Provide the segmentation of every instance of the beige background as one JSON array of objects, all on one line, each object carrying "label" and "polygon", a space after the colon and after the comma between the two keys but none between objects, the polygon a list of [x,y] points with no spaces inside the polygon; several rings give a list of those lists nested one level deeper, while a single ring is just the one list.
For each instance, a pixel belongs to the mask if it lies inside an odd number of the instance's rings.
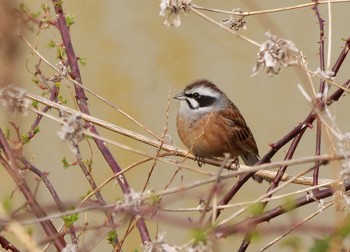
[{"label": "beige background", "polygon": [[[155,133],[161,134],[165,124],[169,90],[172,96],[181,91],[187,83],[197,78],[207,78],[217,83],[241,110],[254,134],[262,157],[269,149],[269,144],[278,140],[307,116],[311,107],[296,86],[300,84],[309,92],[309,84],[303,71],[295,67],[284,69],[278,75],[271,78],[263,72],[251,78],[251,71],[254,65],[258,48],[239,39],[191,12],[181,17],[182,24],[178,29],[162,26],[164,18],[159,16],[159,1],[85,1],[64,1],[64,10],[75,17],[75,23],[70,30],[76,55],[87,59],[87,66],[81,68],[82,78],[85,85],[115,104]],[[69,161],[74,161],[73,155],[57,137],[57,124],[45,118],[40,126],[41,132],[24,150],[25,155],[38,167],[49,172],[49,176],[63,201],[74,203],[90,189],[78,167],[74,167],[64,170],[60,162],[65,155]],[[310,7],[286,12],[246,17],[247,30],[240,33],[260,43],[266,41],[265,32],[270,31],[274,34],[293,41],[306,57],[311,70],[316,70],[319,65],[318,48],[319,34],[317,20]],[[343,27],[348,21],[349,3],[332,5],[333,15],[332,64],[338,55],[349,31]],[[239,7],[244,11],[250,11],[282,7],[297,2],[265,1],[197,1],[197,5],[228,10]],[[116,111],[89,95],[89,103],[92,115],[134,131],[147,134]],[[31,80],[31,76],[25,65],[32,71],[37,58],[31,57],[29,49],[23,46],[22,58],[18,60],[18,74],[14,75],[13,82],[32,92],[40,94]],[[166,232],[169,243],[180,245],[188,241],[190,234],[186,229],[172,223],[176,215],[186,221],[186,215],[197,221],[198,213],[171,214],[170,224],[159,223],[159,232]],[[163,207],[196,207],[200,197],[207,194],[210,187],[206,186],[178,195],[165,197],[162,202]],[[57,63],[54,49],[46,49],[49,39],[61,44],[60,35],[53,28],[41,32],[38,37],[28,33],[24,34],[34,45],[37,41],[40,52],[52,63]],[[165,187],[176,169],[162,164],[156,166],[148,188],[157,190]],[[110,170],[91,141],[92,146],[93,174],[98,185],[112,174]],[[152,163],[147,163],[129,172],[126,176],[135,191],[141,190]],[[267,189],[267,183],[260,185],[250,182],[233,201],[253,200]],[[308,130],[300,144],[295,157],[314,155],[315,130]],[[168,133],[176,146],[183,147],[176,133],[175,120],[178,105],[176,101],[170,100]],[[336,122],[343,131],[349,131],[350,121],[346,108],[350,105],[347,97],[337,107]],[[121,167],[126,167],[143,157],[118,148],[110,147]],[[124,137],[101,130],[102,135],[152,154],[155,150]],[[285,224],[292,222],[293,218],[300,219],[318,208],[316,204],[307,209],[302,209],[270,223],[274,225],[280,221]],[[21,117],[11,117],[2,113],[1,126],[7,125],[7,120],[21,121],[21,131],[26,132],[33,120],[33,116]],[[242,240],[240,235],[220,241],[219,251],[235,250]],[[1,175],[0,198],[5,200],[15,188],[6,175]],[[111,183],[102,191],[110,204],[121,197],[119,187]],[[203,177],[183,170],[176,176],[173,186],[183,184]],[[85,219],[92,225],[99,225],[104,216],[100,213],[79,216],[82,223]],[[260,240],[254,243],[248,251],[253,251],[274,238],[276,234],[261,234]],[[125,252],[140,248],[139,235],[135,232],[132,239],[125,243]],[[71,84],[62,86],[69,106],[75,107],[73,101],[74,91]],[[53,204],[42,183],[37,196],[43,204]],[[338,176],[337,166],[322,167],[321,177]],[[334,211],[327,211],[318,220],[334,223]],[[350,66],[346,61],[336,81],[342,83],[349,77],[343,74]],[[38,10],[42,1],[26,1],[27,6],[34,11]],[[83,147],[85,158],[91,157],[88,145],[84,142]],[[283,159],[287,146],[275,156],[274,160]],[[228,16],[208,13],[219,22]],[[156,230],[153,223],[149,228],[153,238]],[[202,168],[211,172],[215,168],[207,165]],[[327,20],[325,6],[321,6],[322,13]],[[87,235],[85,239],[88,244],[94,238]],[[94,251],[106,246],[102,241]],[[289,172],[300,171],[302,168],[290,168]],[[282,251],[278,245],[269,251]],[[225,190],[233,182],[225,182]],[[53,71],[47,70],[45,74],[50,75]],[[17,196],[15,201],[20,202],[21,197]],[[326,153],[327,144],[321,152]],[[302,240],[311,243],[311,238]],[[319,80],[314,79],[317,88]],[[309,238],[320,237],[316,234]],[[301,187],[292,187],[290,191]],[[193,162],[187,163],[195,167]]]}]

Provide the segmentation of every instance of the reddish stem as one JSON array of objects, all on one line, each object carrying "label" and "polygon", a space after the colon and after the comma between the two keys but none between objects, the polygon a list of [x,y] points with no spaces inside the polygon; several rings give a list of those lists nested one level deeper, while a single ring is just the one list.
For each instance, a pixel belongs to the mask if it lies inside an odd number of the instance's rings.
[{"label": "reddish stem", "polygon": [[[69,66],[71,70],[70,74],[73,79],[79,83],[82,83],[82,81],[77,59],[72,43],[68,26],[65,19],[63,10],[62,5],[62,1],[58,0],[52,0],[56,14],[57,18],[57,24],[62,38],[63,44],[65,48]],[[118,173],[122,170],[116,160],[113,156],[108,148],[103,141],[96,138],[94,140],[97,146],[114,173]],[[75,90],[77,102],[80,110],[84,113],[90,115],[90,113],[87,104],[87,98],[85,94],[84,90],[80,85],[75,85]],[[143,218],[139,218],[137,222],[137,226],[139,230],[143,244],[151,240],[149,234],[147,227]],[[124,175],[117,176],[118,183],[122,190],[124,194],[130,193],[130,187]],[[90,124],[89,130],[94,134],[99,135],[98,131],[94,125]]]},{"label": "reddish stem", "polygon": [[[0,148],[5,157],[0,156],[0,161],[14,181],[25,198],[27,203],[30,207],[34,215],[39,219],[46,218],[47,214],[37,201],[32,192],[29,186],[20,174],[17,166],[16,157],[16,153],[9,145],[0,127]],[[53,239],[54,244],[57,250],[61,251],[66,245],[66,243],[62,236],[59,234],[55,227],[50,220],[40,221],[40,223],[43,229],[48,236]]]}]

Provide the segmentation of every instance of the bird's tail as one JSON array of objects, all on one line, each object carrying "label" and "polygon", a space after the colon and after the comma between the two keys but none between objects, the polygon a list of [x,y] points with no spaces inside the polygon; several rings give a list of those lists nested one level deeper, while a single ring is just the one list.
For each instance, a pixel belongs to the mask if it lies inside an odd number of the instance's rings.
[{"label": "bird's tail", "polygon": [[[241,157],[246,165],[250,166],[254,166],[259,160],[258,156],[255,154],[251,152],[246,154],[241,156]],[[263,179],[263,178],[257,175],[252,175],[253,179],[259,183],[262,183]]]}]

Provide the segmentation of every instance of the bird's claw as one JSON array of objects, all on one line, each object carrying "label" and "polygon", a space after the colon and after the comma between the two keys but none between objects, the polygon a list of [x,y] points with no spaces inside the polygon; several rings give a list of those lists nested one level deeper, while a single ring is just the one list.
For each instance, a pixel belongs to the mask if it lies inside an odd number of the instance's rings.
[{"label": "bird's claw", "polygon": [[201,167],[202,167],[203,164],[205,164],[204,159],[205,158],[196,155],[194,160],[197,161],[198,166]]}]

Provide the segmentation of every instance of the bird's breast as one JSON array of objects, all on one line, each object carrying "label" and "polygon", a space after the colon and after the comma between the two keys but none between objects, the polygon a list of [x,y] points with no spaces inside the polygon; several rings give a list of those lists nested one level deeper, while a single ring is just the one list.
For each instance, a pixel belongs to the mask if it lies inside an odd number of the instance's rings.
[{"label": "bird's breast", "polygon": [[194,119],[190,117],[185,117],[179,114],[177,118],[177,128],[179,136],[182,141],[191,152],[198,156],[203,157],[218,157],[222,156],[226,153],[230,153],[233,158],[241,154],[239,149],[231,140],[230,130],[229,126],[225,120],[221,120],[215,113],[207,113],[197,119]]}]

